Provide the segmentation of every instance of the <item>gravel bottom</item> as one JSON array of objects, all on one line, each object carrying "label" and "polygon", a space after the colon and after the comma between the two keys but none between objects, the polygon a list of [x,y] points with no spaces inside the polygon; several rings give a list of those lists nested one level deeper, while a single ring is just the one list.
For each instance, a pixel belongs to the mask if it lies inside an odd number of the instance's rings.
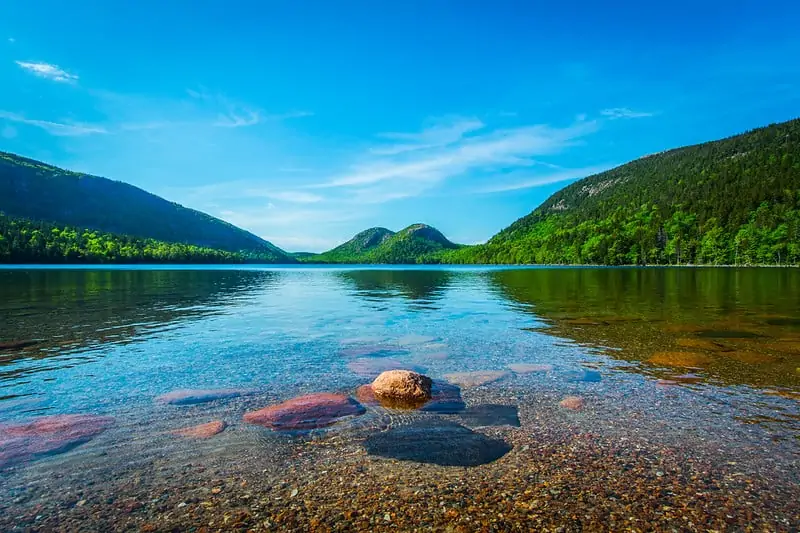
[{"label": "gravel bottom", "polygon": [[[523,402],[485,387],[464,394],[468,405],[519,404],[519,428],[505,409],[497,425],[473,426],[487,421],[485,409],[479,417],[376,411],[335,429],[302,435],[283,435],[237,424],[209,440],[191,441],[164,435],[110,447],[102,442],[86,444],[85,449],[24,467],[0,477],[0,519],[1,531],[256,531],[451,531],[572,531],[738,531],[791,532],[800,529],[800,496],[796,439],[770,446],[768,437],[738,443],[725,436],[718,440],[666,432],[657,418],[642,415],[619,418],[593,416],[591,396],[586,410],[578,413],[556,407],[559,395],[529,397]],[[410,453],[417,461],[401,460]]]}]

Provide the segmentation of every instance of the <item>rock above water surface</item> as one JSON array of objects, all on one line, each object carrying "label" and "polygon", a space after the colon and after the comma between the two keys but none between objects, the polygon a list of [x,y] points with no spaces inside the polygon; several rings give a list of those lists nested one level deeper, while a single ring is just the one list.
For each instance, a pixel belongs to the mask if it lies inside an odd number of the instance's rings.
[{"label": "rock above water surface", "polygon": [[155,398],[156,402],[174,405],[188,405],[208,402],[223,399],[239,397],[245,392],[239,389],[183,389],[181,390],[175,390]]},{"label": "rock above water surface", "polygon": [[432,380],[428,377],[418,373],[406,370],[392,370],[381,373],[372,384],[372,389],[378,401],[420,406],[431,399]]},{"label": "rock above water surface", "polygon": [[217,420],[208,423],[179,429],[172,432],[174,435],[183,437],[203,439],[212,437],[222,432],[226,429],[227,425],[224,421]]},{"label": "rock above water surface", "polygon": [[506,371],[475,371],[473,372],[462,372],[446,374],[445,379],[452,384],[467,388],[479,386],[495,382],[510,376],[510,372]]},{"label": "rock above water surface", "polygon": [[75,447],[86,442],[107,429],[113,421],[112,417],[89,415],[55,415],[40,417],[28,423],[20,424],[6,424],[0,425],[0,468],[24,461],[35,459],[42,456],[66,452]]},{"label": "rock above water surface", "polygon": [[318,393],[299,397],[256,411],[249,412],[244,415],[244,421],[251,424],[259,425],[278,430],[306,430],[327,427],[346,417],[364,414],[365,409],[359,402],[345,395],[326,393]]},{"label": "rock above water surface", "polygon": [[[431,399],[420,408],[421,411],[445,414],[453,414],[463,411],[466,407],[461,395],[459,387],[443,381],[437,380],[433,380],[431,388]],[[362,403],[368,405],[380,405],[391,408],[397,406],[387,402],[382,402],[376,397],[371,384],[366,384],[361,386],[356,389],[355,394],[356,398]]]}]

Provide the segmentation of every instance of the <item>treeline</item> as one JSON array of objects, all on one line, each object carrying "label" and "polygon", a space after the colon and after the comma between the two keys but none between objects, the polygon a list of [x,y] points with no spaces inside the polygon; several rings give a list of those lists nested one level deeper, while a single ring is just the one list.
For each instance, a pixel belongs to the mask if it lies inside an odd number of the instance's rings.
[{"label": "treeline", "polygon": [[537,223],[525,238],[504,240],[445,253],[440,260],[446,263],[522,264],[673,265],[689,264],[712,265],[800,265],[800,191],[786,191],[787,203],[763,203],[748,215],[746,223],[733,228],[723,226],[717,218],[711,218],[701,223],[696,213],[689,213],[677,206],[671,216],[665,219],[655,205],[644,205],[636,209],[620,207],[604,218],[579,222],[570,216],[554,216]]},{"label": "treeline", "polygon": [[484,245],[444,254],[442,261],[461,263],[530,263],[630,265],[709,264],[800,264],[800,120],[792,120],[726,139],[677,149],[646,157],[576,182],[554,194],[537,209],[502,231]]},{"label": "treeline", "polygon": [[16,218],[0,213],[0,263],[68,264],[77,263],[99,264],[104,263],[227,263],[264,262],[268,259],[252,253],[237,253],[179,243],[171,243],[150,239],[144,239],[72,227],[66,227],[44,222]]}]

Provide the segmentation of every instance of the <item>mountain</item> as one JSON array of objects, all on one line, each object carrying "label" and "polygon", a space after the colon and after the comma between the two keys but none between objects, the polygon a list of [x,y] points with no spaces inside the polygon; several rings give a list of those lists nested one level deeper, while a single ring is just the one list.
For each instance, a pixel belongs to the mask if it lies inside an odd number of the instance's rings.
[{"label": "mountain", "polygon": [[376,248],[390,238],[396,234],[385,228],[379,227],[375,227],[360,232],[351,239],[343,244],[316,257],[317,260],[324,255],[324,262],[352,262],[350,259],[363,256]]},{"label": "mountain", "polygon": [[496,235],[486,244],[444,254],[442,261],[457,263],[527,263],[592,264],[800,264],[800,118],[780,124],[775,124],[726,139],[675,149],[644,157],[608,171],[579,180],[554,194],[535,210]]},{"label": "mountain", "polygon": [[384,228],[371,228],[361,232],[345,243],[329,251],[308,259],[308,261],[330,263],[369,263],[408,264],[438,262],[437,255],[446,250],[455,250],[461,247],[451,242],[439,230],[424,224],[414,224],[396,233]]},{"label": "mountain", "polygon": [[244,230],[204,213],[181,206],[128,184],[95,176],[68,171],[41,162],[0,151],[0,211],[13,218],[48,222],[58,226],[96,230],[105,233],[142,239],[153,239],[161,242],[185,244],[203,248],[238,253],[245,257],[276,263],[280,262],[295,263],[295,259],[270,243]]}]

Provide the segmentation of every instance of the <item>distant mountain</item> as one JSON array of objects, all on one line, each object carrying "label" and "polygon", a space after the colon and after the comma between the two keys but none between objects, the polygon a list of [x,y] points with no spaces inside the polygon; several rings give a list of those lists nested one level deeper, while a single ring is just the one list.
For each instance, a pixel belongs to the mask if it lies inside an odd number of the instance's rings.
[{"label": "distant mountain", "polygon": [[617,265],[630,264],[800,264],[800,118],[721,140],[672,150],[641,158],[611,170],[577,181],[554,194],[532,213],[518,220],[495,236],[486,244],[444,254],[442,261],[458,263],[552,263]]},{"label": "distant mountain", "polygon": [[0,151],[0,211],[11,217],[36,221],[43,221],[60,226],[91,229],[110,234],[182,244],[228,252],[234,252],[266,262],[279,263],[293,263],[297,261],[280,249],[255,235],[209,215],[171,202],[128,184],[95,176],[68,171],[41,162]]},{"label": "distant mountain", "polygon": [[329,251],[307,259],[314,262],[335,263],[368,263],[409,264],[433,262],[438,262],[435,256],[445,250],[454,250],[460,247],[447,239],[441,232],[430,226],[423,224],[415,224],[396,233],[384,228],[371,228],[361,232],[345,243]]}]

